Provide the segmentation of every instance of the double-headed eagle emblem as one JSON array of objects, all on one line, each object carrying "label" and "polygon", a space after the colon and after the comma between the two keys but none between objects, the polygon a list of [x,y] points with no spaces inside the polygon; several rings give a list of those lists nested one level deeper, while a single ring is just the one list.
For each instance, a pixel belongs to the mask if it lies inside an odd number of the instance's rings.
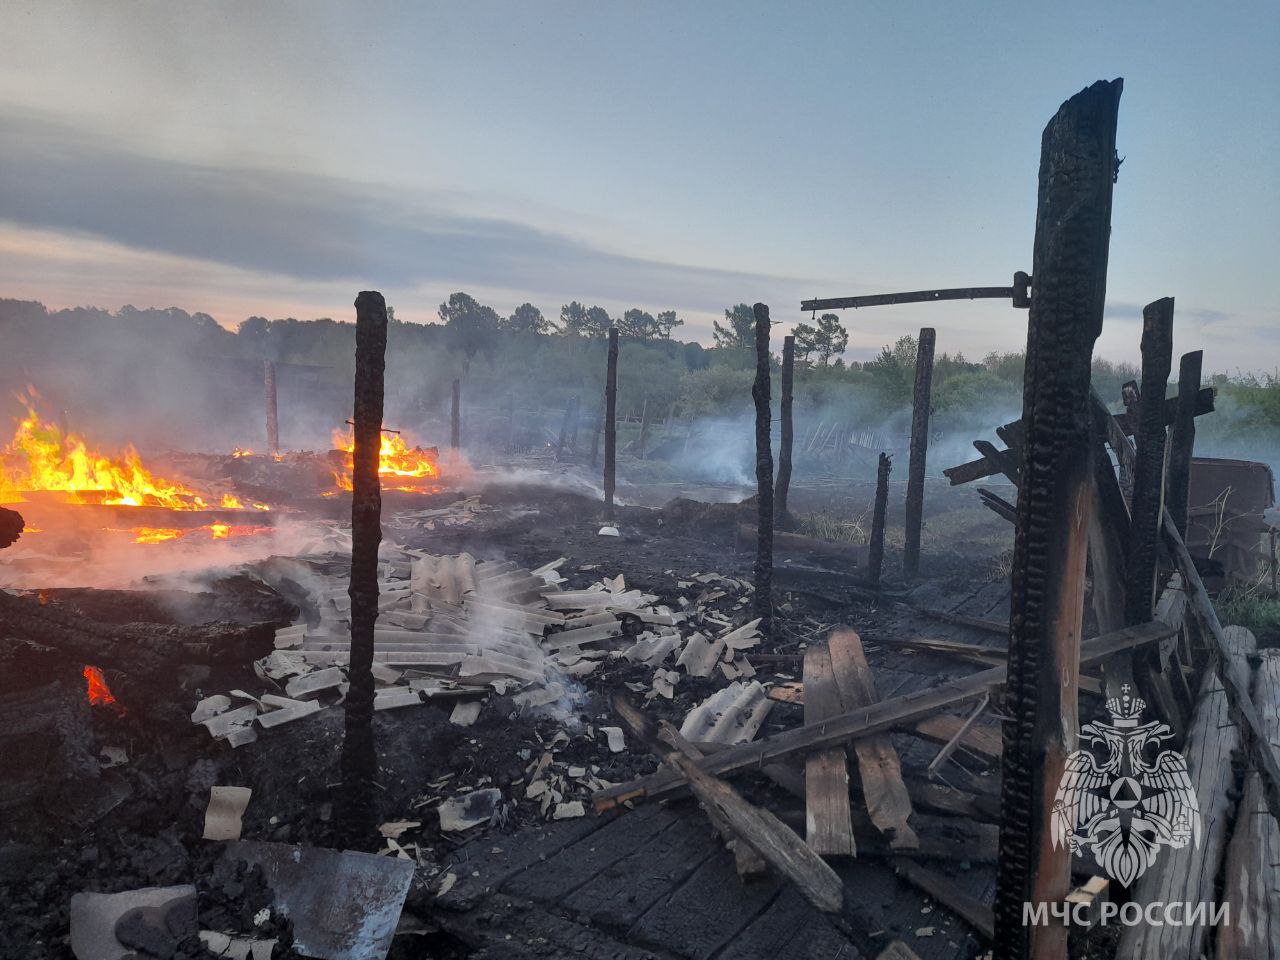
[{"label": "double-headed eagle emblem", "polygon": [[[1090,746],[1070,754],[1055,798],[1052,822],[1052,841],[1055,848],[1066,843],[1074,853],[1088,847],[1098,863],[1113,879],[1128,887],[1152,865],[1161,846],[1184,847],[1190,840],[1199,846],[1201,825],[1198,803],[1184,757],[1173,750],[1157,751],[1173,735],[1167,725],[1157,721],[1143,724],[1139,720],[1147,703],[1133,694],[1129,684],[1121,686],[1121,697],[1109,699],[1105,705],[1112,721],[1085,724],[1080,731]],[[1107,755],[1100,760],[1093,750],[1105,746]]]}]

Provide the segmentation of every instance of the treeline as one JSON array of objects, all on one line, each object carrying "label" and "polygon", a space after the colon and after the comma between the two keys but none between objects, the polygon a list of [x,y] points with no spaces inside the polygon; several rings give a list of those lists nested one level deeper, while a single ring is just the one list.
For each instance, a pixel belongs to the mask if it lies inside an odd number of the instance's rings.
[{"label": "treeline", "polygon": [[[7,385],[5,401],[31,384],[57,405],[119,439],[152,439],[195,446],[251,444],[261,428],[261,392],[254,382],[264,358],[280,363],[282,429],[289,444],[318,444],[350,414],[355,324],[346,321],[249,318],[230,331],[204,313],[125,307],[115,312],[89,308],[50,311],[38,302],[0,300],[0,375]],[[620,318],[577,302],[563,305],[554,324],[529,303],[504,316],[459,292],[440,305],[438,324],[408,323],[391,317],[387,364],[387,422],[423,432],[430,441],[447,413],[452,379],[462,379],[468,416],[502,418],[509,407],[551,418],[577,395],[588,417],[599,415],[608,328],[617,325],[624,339],[619,375],[619,406],[636,414],[647,402],[660,416],[737,418],[749,414],[754,361],[753,317],[745,303],[729,307],[713,328],[714,347],[671,339],[682,323],[673,311],[628,310]],[[839,420],[870,430],[905,431],[909,416],[917,343],[913,336],[903,336],[866,362],[844,360],[847,333],[833,314],[797,328],[796,416]],[[1022,353],[993,353],[977,361],[943,349],[935,358],[933,400],[935,430],[968,437],[1017,415],[1022,406]],[[1263,456],[1280,447],[1280,382],[1273,376],[1215,376],[1220,412],[1199,422],[1198,449],[1218,455]],[[1096,358],[1093,384],[1115,406],[1122,382],[1139,377],[1136,366]]]}]

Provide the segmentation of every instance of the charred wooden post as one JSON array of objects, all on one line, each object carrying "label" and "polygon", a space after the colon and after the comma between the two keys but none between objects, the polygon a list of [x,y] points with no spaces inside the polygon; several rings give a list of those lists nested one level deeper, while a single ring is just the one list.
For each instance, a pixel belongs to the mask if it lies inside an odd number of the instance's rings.
[{"label": "charred wooden post", "polygon": [[[1171,367],[1174,302],[1172,298],[1163,298],[1146,306],[1143,311],[1144,323],[1141,345],[1142,361],[1142,379],[1133,471],[1130,535],[1125,568],[1125,626],[1149,622],[1153,614],[1161,517],[1163,505],[1166,428],[1163,413],[1163,401]],[[1170,681],[1161,668],[1158,657],[1146,652],[1134,663],[1138,682],[1161,718],[1170,724],[1180,739],[1185,731],[1185,724]]]},{"label": "charred wooden post", "polygon": [[361,291],[356,300],[356,344],[352,516],[352,552],[350,582],[350,661],[348,672],[350,686],[344,706],[345,732],[341,757],[342,781],[339,827],[348,846],[368,846],[376,835],[376,808],[374,792],[377,764],[372,722],[374,694],[373,663],[375,622],[378,616],[378,552],[381,539],[379,461],[383,412],[385,357],[388,319],[384,298],[379,292]]},{"label": "charred wooden post", "polygon": [[[1137,381],[1126,381],[1121,388],[1121,399],[1125,408],[1127,421],[1131,426],[1131,431],[1136,438],[1140,420],[1141,406],[1141,400],[1139,387]],[[1122,461],[1119,465],[1119,483],[1127,503],[1131,503],[1133,494],[1133,465]]]},{"label": "charred wooden post", "polygon": [[616,430],[617,400],[618,331],[616,327],[610,327],[608,338],[607,369],[605,391],[605,438],[604,493],[607,519],[612,520],[614,516],[614,499],[616,479]]},{"label": "charred wooden post", "polygon": [[906,519],[904,551],[904,577],[909,580],[918,574],[924,494],[924,485],[928,440],[933,360],[936,334],[933,328],[923,328],[920,332],[917,354],[906,500]]},{"label": "charred wooden post", "polygon": [[770,330],[769,308],[764,303],[756,303],[753,307],[755,322],[756,375],[752,389],[755,412],[755,446],[758,508],[757,547],[754,568],[754,615],[760,619],[759,629],[766,638],[772,635],[772,579],[774,507],[773,500],[773,470],[770,427],[770,357],[769,352]]},{"label": "charred wooden post", "polygon": [[1196,399],[1199,391],[1203,356],[1201,350],[1183,354],[1180,360],[1176,416],[1169,435],[1165,498],[1168,509],[1179,532],[1185,539],[1187,530],[1189,501],[1189,483],[1195,436]]},{"label": "charred wooden post", "polygon": [[277,396],[277,381],[275,365],[271,360],[264,360],[264,379],[266,428],[268,455],[278,457],[279,449],[278,411]]},{"label": "charred wooden post", "polygon": [[1023,925],[1023,903],[1060,903],[1070,891],[1070,851],[1050,843],[1055,792],[1074,744],[1092,461],[1088,424],[1091,354],[1103,320],[1115,160],[1115,136],[1122,81],[1098,82],[1065,102],[1043,132],[1032,274],[1035,278],[1030,309],[1022,420],[1025,432],[1017,513],[1002,761],[1002,812],[996,900],[996,960],[1066,958],[1066,926]]},{"label": "charred wooden post", "polygon": [[783,349],[781,378],[779,462],[775,487],[775,511],[780,523],[787,525],[789,521],[788,496],[792,472],[793,428],[793,388],[795,336],[785,336]]},{"label": "charred wooden post", "polygon": [[879,457],[876,488],[868,554],[868,578],[871,585],[879,587],[883,565],[885,530],[890,475],[892,467],[892,458],[888,453],[880,452]]},{"label": "charred wooden post", "polygon": [[651,421],[650,405],[647,397],[642,404],[640,432],[637,443],[637,457],[641,460],[645,460],[645,453]]},{"label": "charred wooden post", "polygon": [[451,409],[451,425],[450,448],[457,451],[461,444],[461,417],[460,394],[460,380],[455,378],[452,382]]}]

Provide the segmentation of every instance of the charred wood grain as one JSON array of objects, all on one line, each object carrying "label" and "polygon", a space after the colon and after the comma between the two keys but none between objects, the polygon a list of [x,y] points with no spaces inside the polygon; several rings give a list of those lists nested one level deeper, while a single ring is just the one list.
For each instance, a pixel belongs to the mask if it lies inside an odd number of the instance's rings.
[{"label": "charred wood grain", "polygon": [[1002,816],[995,910],[995,960],[1066,958],[1066,927],[1023,925],[1024,902],[1060,902],[1070,891],[1070,856],[1066,848],[1053,849],[1049,842],[1054,792],[1063,772],[1076,725],[1092,450],[1089,429],[1089,390],[1092,349],[1102,327],[1108,257],[1117,117],[1122,81],[1096,83],[1064,103],[1043,134],[1032,273],[1036,281],[1030,309],[1024,388],[1025,453],[1021,464],[1011,597],[1010,641],[1003,738]]},{"label": "charred wood grain", "polygon": [[[378,550],[382,538],[380,520],[381,498],[378,470],[383,416],[385,357],[388,321],[385,300],[379,292],[363,291],[356,297],[356,352],[353,413],[354,429],[352,516],[352,550],[350,580],[350,660],[348,670],[350,686],[344,706],[344,738],[341,757],[342,786],[338,804],[338,829],[350,847],[367,847],[376,837],[376,807],[374,793],[378,765],[372,723],[374,693],[373,662],[375,622],[378,616]],[[458,382],[454,381],[456,441]]]},{"label": "charred wood grain", "polygon": [[616,441],[618,340],[619,334],[616,327],[611,327],[608,334],[608,344],[605,395],[604,432],[605,445],[604,454],[604,475],[603,480],[606,518],[610,520],[614,519],[614,500],[616,481]]},{"label": "charred wood grain", "polygon": [[764,303],[756,303],[753,308],[755,323],[756,372],[752,390],[755,412],[755,449],[757,492],[757,538],[754,568],[754,615],[760,619],[759,628],[764,637],[772,636],[772,581],[774,506],[773,499],[773,469],[770,426],[770,324],[769,309]]},{"label": "charred wood grain", "polygon": [[794,439],[793,418],[793,392],[795,340],[794,336],[786,336],[784,340],[781,375],[780,433],[779,459],[775,489],[775,512],[780,524],[789,525],[788,495],[792,472],[792,456]]},{"label": "charred wood grain", "polygon": [[905,511],[904,577],[909,580],[918,575],[923,517],[924,489],[928,441],[933,363],[936,334],[933,328],[922,328],[919,337],[916,364]]},{"label": "charred wood grain", "polygon": [[1199,391],[1203,355],[1201,351],[1195,351],[1183,355],[1180,359],[1176,416],[1170,430],[1168,445],[1168,462],[1166,474],[1166,504],[1175,525],[1185,540],[1187,530],[1189,501],[1189,483],[1195,436],[1195,399]]},{"label": "charred wood grain", "polygon": [[868,582],[874,587],[878,587],[881,580],[883,565],[889,481],[892,468],[892,458],[888,453],[880,452],[878,461],[877,480],[868,553]]}]

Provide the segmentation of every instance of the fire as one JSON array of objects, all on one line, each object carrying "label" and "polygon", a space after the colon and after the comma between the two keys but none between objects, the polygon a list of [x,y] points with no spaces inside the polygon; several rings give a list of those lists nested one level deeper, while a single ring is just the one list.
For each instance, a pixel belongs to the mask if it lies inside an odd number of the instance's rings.
[{"label": "fire", "polygon": [[[116,457],[90,449],[84,439],[74,434],[64,435],[57,425],[42,418],[28,403],[26,416],[20,419],[12,441],[0,450],[0,503],[24,501],[24,493],[44,491],[66,492],[68,502],[131,506],[165,507],[172,510],[189,511],[212,509],[214,504],[185,484],[156,476],[143,465],[136,451],[130,448]],[[222,509],[243,509],[243,503],[230,493],[216,501]],[[262,505],[253,504],[258,509],[270,509]]]},{"label": "fire", "polygon": [[83,671],[83,675],[87,683],[87,694],[90,703],[96,705],[108,705],[115,704],[116,700],[109,690],[102,673],[98,668],[86,665]]},{"label": "fire", "polygon": [[254,456],[254,451],[251,449],[243,449],[237,446],[233,450],[231,456],[234,458],[241,458]]},{"label": "fire", "polygon": [[192,541],[206,537],[211,540],[224,540],[238,537],[251,536],[270,531],[272,527],[236,525],[217,522],[208,525],[187,529],[139,527],[124,531],[132,535],[135,543],[142,544],[156,544],[180,539]]},{"label": "fire", "polygon": [[[421,481],[434,479],[439,477],[435,451],[409,446],[400,434],[383,432],[379,457],[379,476],[385,478],[399,479],[389,488],[412,491],[422,490]],[[335,448],[347,454],[344,471],[334,476],[339,489],[353,490],[352,478],[354,441],[353,434],[335,430],[333,438]]]}]

